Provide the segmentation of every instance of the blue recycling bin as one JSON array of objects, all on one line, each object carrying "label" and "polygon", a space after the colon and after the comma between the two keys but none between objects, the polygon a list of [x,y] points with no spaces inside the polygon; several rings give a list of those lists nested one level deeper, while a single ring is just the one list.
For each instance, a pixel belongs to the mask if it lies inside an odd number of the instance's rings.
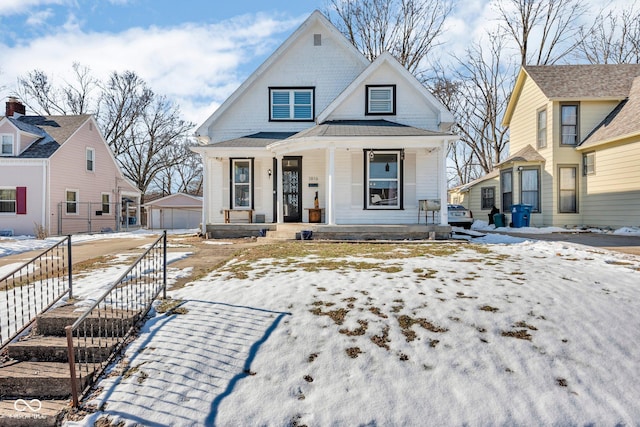
[{"label": "blue recycling bin", "polygon": [[514,228],[529,227],[530,223],[530,218],[532,207],[532,205],[524,204],[515,204],[511,206],[512,222]]}]

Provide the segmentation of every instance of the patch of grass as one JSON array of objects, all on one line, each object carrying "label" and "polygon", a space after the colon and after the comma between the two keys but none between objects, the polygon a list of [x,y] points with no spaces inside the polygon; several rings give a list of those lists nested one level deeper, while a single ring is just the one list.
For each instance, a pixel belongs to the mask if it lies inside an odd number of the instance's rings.
[{"label": "patch of grass", "polygon": [[489,305],[485,305],[479,308],[481,309],[479,310],[484,311],[491,312],[495,312],[499,311],[499,308],[490,306]]},{"label": "patch of grass", "polygon": [[387,350],[389,350],[390,349],[388,343],[390,342],[389,335],[389,326],[386,326],[380,335],[376,335],[371,337],[371,341],[378,346]]},{"label": "patch of grass", "polygon": [[357,358],[362,352],[359,347],[350,347],[345,350],[347,354],[350,358]]},{"label": "patch of grass", "polygon": [[403,334],[406,338],[407,342],[413,341],[417,336],[415,332],[411,329],[414,324],[418,324],[423,328],[429,331],[437,333],[443,333],[448,331],[448,329],[437,326],[430,322],[424,318],[412,318],[407,315],[400,315],[397,319]]},{"label": "patch of grass", "polygon": [[309,355],[308,359],[307,359],[309,363],[311,363],[315,361],[318,356],[318,354],[317,353],[313,353]]},{"label": "patch of grass", "polygon": [[510,331],[504,331],[500,334],[505,337],[510,337],[525,340],[531,341],[532,340],[532,336],[528,333],[526,329],[520,329],[522,330]]},{"label": "patch of grass", "polygon": [[358,321],[361,326],[353,330],[348,330],[350,329],[344,328],[339,330],[339,333],[344,334],[350,336],[359,336],[364,335],[368,327],[368,322],[363,320],[358,320]]},{"label": "patch of grass", "polygon": [[568,387],[568,383],[566,379],[562,378],[556,378],[556,384],[559,386],[564,387]]},{"label": "patch of grass", "polygon": [[388,318],[388,316],[382,312],[379,308],[375,307],[371,307],[370,309],[369,307],[369,311],[375,315],[382,318]]},{"label": "patch of grass", "polygon": [[311,310],[310,311],[312,314],[320,316],[327,316],[333,320],[337,325],[342,325],[347,314],[349,310],[342,308],[336,310],[328,311],[324,312],[318,307]]},{"label": "patch of grass", "polygon": [[535,326],[530,325],[523,321],[520,321],[516,323],[515,322],[514,327],[520,328],[524,328],[535,331],[538,330]]},{"label": "patch of grass", "polygon": [[166,315],[181,314],[186,314],[189,312],[187,308],[181,307],[186,302],[178,299],[175,300],[171,299],[165,299],[160,302],[155,308],[157,313],[166,313]]}]

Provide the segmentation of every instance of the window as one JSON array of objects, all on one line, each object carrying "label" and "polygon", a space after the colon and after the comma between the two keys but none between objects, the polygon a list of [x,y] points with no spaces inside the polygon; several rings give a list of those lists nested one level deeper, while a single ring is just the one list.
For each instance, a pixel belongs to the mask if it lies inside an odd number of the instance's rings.
[{"label": "window", "polygon": [[576,172],[577,166],[559,166],[559,213],[577,213],[577,187]]},{"label": "window", "polygon": [[252,161],[249,159],[232,159],[232,209],[251,209],[252,205]]},{"label": "window", "polygon": [[270,88],[270,121],[313,121],[314,115],[314,88]]},{"label": "window", "polygon": [[395,93],[396,85],[388,85],[386,86],[366,86],[366,115],[394,115],[396,106]]},{"label": "window", "polygon": [[521,189],[521,193],[520,197],[521,203],[531,205],[532,207],[532,212],[540,212],[540,179],[539,168],[533,169],[524,169],[520,171]]},{"label": "window", "polygon": [[561,105],[561,145],[570,145],[575,146],[578,142],[578,105],[573,104],[571,105]]},{"label": "window", "polygon": [[506,170],[501,173],[501,177],[500,182],[501,182],[502,204],[502,212],[510,212],[513,201],[512,193],[513,183],[513,172],[510,170]]},{"label": "window", "polygon": [[13,135],[9,134],[0,135],[1,146],[0,149],[0,155],[5,156],[12,156],[14,152],[13,147]]},{"label": "window", "polygon": [[76,190],[67,190],[66,193],[66,213],[69,214],[77,214],[79,213],[78,208],[78,191]]},{"label": "window", "polygon": [[538,111],[537,114],[537,148],[545,148],[547,144],[547,117],[546,108]]},{"label": "window", "polygon": [[401,151],[377,151],[369,150],[366,157],[367,165],[367,174],[366,178],[368,183],[366,193],[366,209],[397,209],[401,208],[400,190],[401,162]]},{"label": "window", "polygon": [[94,170],[95,152],[93,148],[87,148],[86,151],[86,170],[89,171],[93,172]]},{"label": "window", "polygon": [[16,213],[16,204],[17,196],[16,189],[12,188],[0,188],[0,213]]},{"label": "window", "polygon": [[103,215],[108,214],[110,214],[110,194],[108,193],[102,193],[101,198],[101,202],[102,206],[101,210]]},{"label": "window", "polygon": [[481,187],[481,209],[485,210],[486,209],[491,210],[495,205],[495,187]]},{"label": "window", "polygon": [[585,153],[583,156],[583,174],[586,175],[591,175],[595,174],[595,152],[591,152],[589,153]]}]

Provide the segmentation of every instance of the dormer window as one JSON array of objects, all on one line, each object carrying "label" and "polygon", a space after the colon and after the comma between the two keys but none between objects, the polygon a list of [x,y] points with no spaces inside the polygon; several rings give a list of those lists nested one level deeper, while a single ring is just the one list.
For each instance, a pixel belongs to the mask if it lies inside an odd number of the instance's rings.
[{"label": "dormer window", "polygon": [[270,121],[313,121],[314,117],[314,88],[270,88]]},{"label": "dormer window", "polygon": [[366,115],[396,115],[396,85],[368,85],[366,88]]},{"label": "dormer window", "polygon": [[14,156],[14,148],[13,135],[9,134],[2,134],[0,137],[1,146],[0,147],[0,156]]}]

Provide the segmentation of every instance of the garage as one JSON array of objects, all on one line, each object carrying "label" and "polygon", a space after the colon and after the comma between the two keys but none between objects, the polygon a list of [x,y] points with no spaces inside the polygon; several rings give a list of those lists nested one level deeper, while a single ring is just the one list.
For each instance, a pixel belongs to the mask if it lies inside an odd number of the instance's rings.
[{"label": "garage", "polygon": [[199,228],[202,220],[202,197],[195,196],[183,193],[177,193],[154,200],[144,204],[147,215],[147,227],[150,229],[190,229]]}]

